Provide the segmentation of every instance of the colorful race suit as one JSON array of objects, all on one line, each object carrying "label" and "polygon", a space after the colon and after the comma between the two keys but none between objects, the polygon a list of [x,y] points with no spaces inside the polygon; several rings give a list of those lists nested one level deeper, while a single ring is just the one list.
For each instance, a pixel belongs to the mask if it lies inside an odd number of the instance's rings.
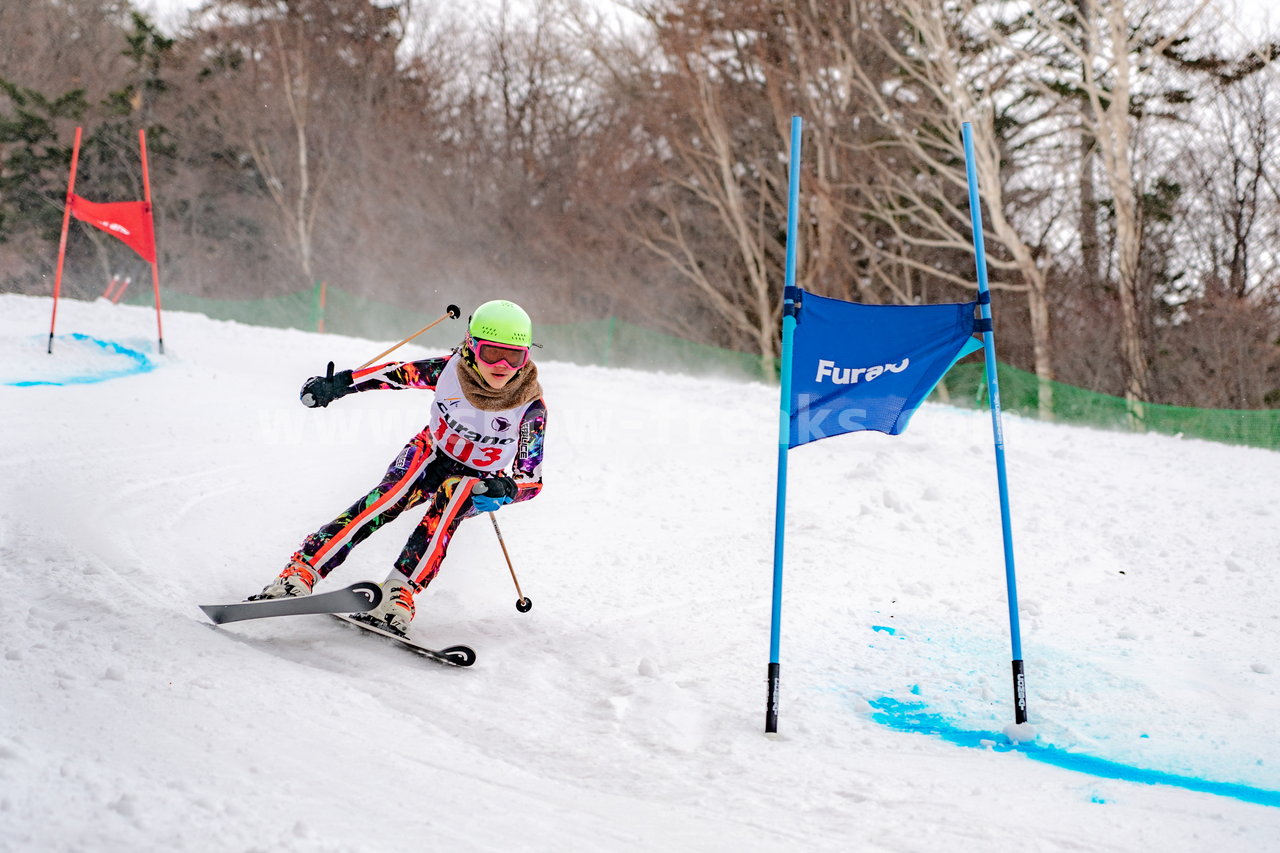
[{"label": "colorful race suit", "polygon": [[331,522],[306,538],[295,557],[303,559],[324,577],[344,562],[354,547],[406,510],[427,502],[426,513],[409,538],[394,566],[420,591],[438,574],[452,535],[462,519],[478,514],[471,502],[471,487],[477,480],[503,474],[513,477],[518,487],[516,502],[532,499],[542,488],[541,468],[547,408],[540,397],[509,410],[489,411],[473,408],[463,394],[456,371],[472,369],[457,355],[411,362],[391,363],[353,372],[355,391],[414,389],[435,390],[430,423],[400,451],[377,486]]}]

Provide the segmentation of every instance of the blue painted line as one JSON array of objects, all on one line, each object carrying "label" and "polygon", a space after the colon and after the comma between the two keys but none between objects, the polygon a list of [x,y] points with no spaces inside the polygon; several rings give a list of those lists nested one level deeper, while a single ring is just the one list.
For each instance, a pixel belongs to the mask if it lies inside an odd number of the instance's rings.
[{"label": "blue painted line", "polygon": [[871,718],[876,722],[898,731],[928,734],[962,747],[987,749],[998,752],[1018,752],[1032,759],[1062,768],[1103,778],[1147,784],[1160,784],[1227,797],[1265,806],[1280,807],[1280,792],[1237,783],[1219,782],[1206,779],[1135,767],[1034,742],[1017,744],[1010,743],[1003,733],[966,730],[958,728],[939,714],[929,711],[923,703],[903,702],[887,696],[868,702],[875,710]]},{"label": "blue painted line", "polygon": [[103,340],[79,333],[58,336],[56,340],[70,339],[99,347],[113,363],[118,360],[114,356],[122,357],[128,362],[126,367],[108,367],[100,372],[79,375],[56,379],[4,381],[3,384],[17,387],[56,386],[97,383],[127,376],[141,374],[155,369],[156,365],[146,354],[129,348],[115,342]]}]

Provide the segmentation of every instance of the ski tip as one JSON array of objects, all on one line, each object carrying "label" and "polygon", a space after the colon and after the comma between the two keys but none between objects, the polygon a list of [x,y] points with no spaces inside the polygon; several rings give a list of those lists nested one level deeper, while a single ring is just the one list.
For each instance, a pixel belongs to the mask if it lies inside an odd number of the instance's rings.
[{"label": "ski tip", "polygon": [[215,624],[222,624],[223,620],[223,616],[225,608],[221,605],[199,605],[199,609],[204,613],[209,620]]}]

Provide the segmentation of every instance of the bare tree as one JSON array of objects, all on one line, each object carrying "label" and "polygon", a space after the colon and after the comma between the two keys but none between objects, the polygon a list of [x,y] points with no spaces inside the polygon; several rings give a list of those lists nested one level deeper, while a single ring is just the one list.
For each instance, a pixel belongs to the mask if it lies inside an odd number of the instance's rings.
[{"label": "bare tree", "polygon": [[249,156],[260,181],[277,214],[281,235],[292,252],[302,284],[309,286],[316,280],[316,227],[323,208],[338,201],[332,185],[337,174],[353,165],[344,158],[346,142],[359,126],[342,111],[356,100],[363,81],[385,80],[396,74],[395,52],[402,34],[397,8],[377,5],[366,0],[291,0],[282,4],[261,0],[215,0],[202,10],[203,17],[192,51],[204,89],[202,101],[218,135],[233,142]]},{"label": "bare tree", "polygon": [[[873,128],[871,132],[838,141],[861,152],[873,171],[848,184],[841,219],[849,234],[886,265],[900,265],[965,288],[976,288],[971,259],[972,240],[961,134],[962,122],[973,122],[975,165],[982,186],[993,287],[1026,294],[1029,312],[1034,368],[1040,381],[1040,410],[1044,417],[1052,412],[1053,355],[1047,280],[1042,261],[1049,232],[1056,226],[1055,215],[1045,204],[1062,156],[1053,135],[1062,127],[1055,103],[1026,97],[1024,57],[993,31],[980,4],[942,0],[901,0],[873,5],[856,40],[849,43],[836,74],[856,88],[864,111],[857,119]],[[867,47],[894,63],[890,83],[881,75],[871,76],[861,59]],[[870,220],[888,226],[894,239],[887,241],[862,225]],[[811,24],[797,35],[811,41],[819,34]],[[1039,224],[1032,212],[1041,209]]]},{"label": "bare tree", "polygon": [[[1050,56],[1070,55],[1081,77],[1072,82],[1088,106],[1081,114],[1085,135],[1093,141],[1112,207],[1116,277],[1120,315],[1120,350],[1126,373],[1125,394],[1137,417],[1141,418],[1140,402],[1150,399],[1149,361],[1144,345],[1142,285],[1142,186],[1139,174],[1137,134],[1145,102],[1153,96],[1148,62],[1171,49],[1207,4],[1207,0],[1182,13],[1158,14],[1164,5],[1154,0],[1073,0],[1068,7],[1054,1],[1030,6],[1034,29],[1051,42]],[[1065,83],[1060,73],[1039,80],[1046,97],[1061,92]]]},{"label": "bare tree", "polygon": [[1280,183],[1272,172],[1280,147],[1280,132],[1274,120],[1280,91],[1275,74],[1258,74],[1218,86],[1184,155],[1186,191],[1181,203],[1174,238],[1183,249],[1178,260],[1187,272],[1176,295],[1169,297],[1174,315],[1156,334],[1159,356],[1155,385],[1160,400],[1186,405],[1246,409],[1280,404],[1280,258],[1274,248],[1280,238]]},{"label": "bare tree", "polygon": [[[847,84],[847,62],[873,63],[869,52],[853,59],[868,43],[858,37],[865,4],[742,2],[707,1],[692,3],[653,3],[635,7],[656,47],[652,54],[634,58],[633,65],[647,70],[629,92],[643,145],[630,148],[649,167],[629,169],[635,184],[631,229],[637,240],[676,273],[692,298],[701,303],[719,342],[761,353],[767,366],[776,355],[785,251],[790,117],[798,112],[807,119],[801,168],[798,283],[812,291],[876,302],[893,297],[898,279],[880,257],[864,248],[889,232],[882,224],[852,216],[844,198],[854,177],[864,172],[860,152],[848,143],[864,104],[856,90]],[[882,62],[879,69],[887,76],[893,69]]]},{"label": "bare tree", "polygon": [[777,351],[781,259],[785,253],[786,142],[769,110],[768,80],[778,76],[766,68],[779,61],[772,53],[778,44],[777,24],[764,4],[709,1],[689,4],[658,3],[636,8],[658,46],[632,104],[647,146],[638,154],[653,160],[648,187],[637,187],[632,224],[637,241],[665,261],[708,308],[723,342],[757,352],[770,364]]},{"label": "bare tree", "polygon": [[1280,87],[1275,76],[1268,73],[1217,89],[1215,101],[1206,111],[1206,120],[1188,157],[1192,180],[1187,182],[1199,203],[1195,212],[1207,214],[1187,217],[1188,245],[1196,250],[1195,266],[1206,298],[1244,298],[1266,281],[1274,282],[1280,272],[1280,259],[1269,245],[1280,224],[1280,180],[1271,167],[1280,160],[1280,129],[1275,124],[1276,109],[1280,107]]}]

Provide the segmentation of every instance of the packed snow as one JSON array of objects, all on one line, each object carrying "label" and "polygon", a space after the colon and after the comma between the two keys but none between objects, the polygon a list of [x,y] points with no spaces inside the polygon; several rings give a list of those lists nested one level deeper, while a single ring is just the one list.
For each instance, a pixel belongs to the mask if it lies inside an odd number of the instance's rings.
[{"label": "packed snow", "polygon": [[[472,669],[444,668],[318,615],[212,626],[196,605],[239,600],[270,581],[302,538],[367,492],[426,418],[429,392],[364,393],[312,411],[297,403],[300,383],[332,361],[353,368],[389,344],[165,314],[165,355],[156,353],[152,310],[64,300],[53,355],[46,354],[50,300],[0,294],[0,574],[7,611],[0,627],[0,850],[396,851],[887,851],[1280,850],[1280,508],[1280,453],[1174,437],[1112,433],[1004,417],[1032,741],[1012,749],[1002,731],[1013,721],[1009,633],[990,415],[927,403],[902,437],[855,433],[792,450],[782,625],[780,735],[765,737],[778,390],[765,384],[580,366],[539,355],[550,412],[543,495],[497,513],[530,613],[516,612],[513,581],[488,521],[464,522],[438,580],[419,599],[413,637],[431,645],[470,644],[479,655]],[[321,588],[383,578],[418,517],[410,512],[366,541]],[[437,354],[411,345],[404,359]]]}]

